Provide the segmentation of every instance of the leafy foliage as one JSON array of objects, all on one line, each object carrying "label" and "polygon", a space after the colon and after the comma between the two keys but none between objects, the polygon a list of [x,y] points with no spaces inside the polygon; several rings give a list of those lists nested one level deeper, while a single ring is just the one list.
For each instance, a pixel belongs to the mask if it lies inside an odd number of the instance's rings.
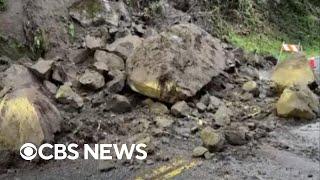
[{"label": "leafy foliage", "polygon": [[0,12],[3,11],[5,11],[7,8],[7,0],[0,0]]},{"label": "leafy foliage", "polygon": [[292,43],[301,43],[310,55],[319,54],[320,48],[320,1],[316,0],[281,0],[277,1],[267,0],[239,0],[221,1],[217,0],[211,1],[202,0],[206,7],[212,7],[214,12],[213,17],[215,24],[217,27],[217,36],[227,35],[229,40],[237,45],[245,48],[250,51],[254,51],[260,53],[265,53],[276,54],[282,43],[284,41]]},{"label": "leafy foliage", "polygon": [[35,34],[34,37],[33,41],[32,52],[38,57],[44,56],[45,53],[48,49],[49,44],[47,39],[47,35],[46,32],[42,29],[38,29]]}]

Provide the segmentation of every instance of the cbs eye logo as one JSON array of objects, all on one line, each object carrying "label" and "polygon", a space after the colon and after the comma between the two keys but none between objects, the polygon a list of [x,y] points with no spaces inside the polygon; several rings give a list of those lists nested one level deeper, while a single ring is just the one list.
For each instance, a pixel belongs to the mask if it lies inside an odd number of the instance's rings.
[{"label": "cbs eye logo", "polygon": [[31,143],[27,143],[23,145],[20,149],[20,156],[25,160],[31,161],[32,160],[36,157],[37,153],[37,149],[35,145]]}]

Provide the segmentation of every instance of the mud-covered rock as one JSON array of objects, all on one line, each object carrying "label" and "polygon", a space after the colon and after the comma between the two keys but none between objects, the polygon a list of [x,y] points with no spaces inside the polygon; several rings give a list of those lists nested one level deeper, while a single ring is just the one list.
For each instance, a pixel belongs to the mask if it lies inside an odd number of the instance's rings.
[{"label": "mud-covered rock", "polygon": [[279,116],[284,117],[293,117],[303,119],[315,119],[319,113],[319,100],[317,96],[307,87],[303,86],[296,86],[294,87],[286,88],[283,92],[281,96],[276,105],[277,113]]},{"label": "mud-covered rock", "polygon": [[39,83],[32,73],[26,67],[22,65],[13,64],[13,65],[4,72],[3,71],[2,79],[0,79],[1,83],[2,86],[7,87],[11,87],[14,89],[18,89],[26,87],[39,87]]},{"label": "mud-covered rock", "polygon": [[257,83],[254,81],[249,81],[245,83],[244,83],[242,87],[242,89],[246,92],[252,93],[254,96],[258,96],[259,94],[259,89]]},{"label": "mud-covered rock", "polygon": [[126,77],[125,73],[119,70],[113,70],[108,73],[108,74],[111,78],[112,76],[112,80],[110,81],[106,84],[107,90],[110,93],[117,93],[121,92],[124,88],[125,87]]},{"label": "mud-covered rock", "polygon": [[128,83],[133,90],[147,96],[171,103],[173,103],[193,96],[215,76],[217,76],[226,66],[226,58],[225,53],[219,41],[203,30],[195,25],[191,24],[181,24],[170,27],[167,31],[157,35],[146,39],[140,47],[136,50],[131,58],[127,60]]},{"label": "mud-covered rock", "polygon": [[104,41],[101,37],[97,37],[89,35],[88,34],[85,38],[85,43],[87,48],[90,49],[94,50],[102,48],[105,46],[105,42]]},{"label": "mud-covered rock", "polygon": [[52,75],[52,80],[53,80],[59,83],[63,83],[64,82],[64,78],[62,77],[63,75],[61,73],[60,68],[55,68]]},{"label": "mud-covered rock", "polygon": [[145,31],[145,27],[141,24],[134,24],[133,27],[134,32],[140,36],[144,35],[146,30]]},{"label": "mud-covered rock", "polygon": [[49,91],[47,92],[51,92],[50,93],[55,95],[57,91],[57,86],[51,82],[49,81],[44,81],[43,83],[44,87]]},{"label": "mud-covered rock", "polygon": [[194,149],[192,153],[192,156],[195,157],[200,157],[204,156],[205,153],[208,152],[208,149],[202,146],[199,146],[195,148]]},{"label": "mud-covered rock", "polygon": [[185,101],[181,101],[176,103],[171,107],[171,113],[176,116],[179,117],[186,117],[190,115],[191,115],[192,111],[192,109]]},{"label": "mud-covered rock", "polygon": [[211,152],[218,151],[222,150],[224,143],[225,139],[223,135],[223,134],[219,133],[221,132],[216,131],[210,127],[207,127],[201,131],[200,134],[201,139],[204,147],[209,148],[207,149]]},{"label": "mud-covered rock", "polygon": [[45,60],[41,58],[35,63],[35,64],[30,67],[30,70],[38,76],[39,78],[44,79],[49,79],[50,75],[51,75],[54,62],[53,60]]},{"label": "mud-covered rock", "polygon": [[212,153],[208,151],[208,152],[205,153],[204,156],[205,159],[208,160],[212,159],[214,157],[215,153]]},{"label": "mud-covered rock", "polygon": [[240,99],[243,101],[250,101],[250,100],[254,99],[254,97],[252,93],[246,92],[245,93],[241,95]]},{"label": "mud-covered rock", "polygon": [[231,123],[230,116],[231,112],[225,105],[221,105],[223,106],[220,106],[216,112],[213,117],[215,121],[215,125],[222,126],[226,126]]},{"label": "mud-covered rock", "polygon": [[159,102],[153,102],[155,103],[151,103],[149,106],[150,112],[154,113],[155,114],[160,114],[158,115],[163,114],[167,114],[169,111],[168,107],[165,105]]},{"label": "mud-covered rock", "polygon": [[49,142],[53,141],[54,137],[54,133],[58,132],[60,129],[61,117],[59,112],[55,106],[43,95],[39,91],[34,88],[23,88],[6,95],[0,102],[0,149],[4,149],[13,150],[19,149],[24,143],[32,143],[36,145],[41,145],[44,141]]},{"label": "mud-covered rock", "polygon": [[272,79],[277,85],[279,91],[283,90],[287,87],[289,87],[293,85],[301,85],[306,86],[310,83],[311,83],[316,80],[315,79],[314,74],[308,63],[308,61],[304,58],[297,58],[293,59],[289,59],[278,64],[274,71],[272,75]]},{"label": "mud-covered rock", "polygon": [[208,94],[203,95],[200,99],[199,102],[205,105],[206,106],[208,106],[210,103],[210,95]]},{"label": "mud-covered rock", "polygon": [[142,101],[142,105],[146,106],[150,106],[154,103],[155,103],[152,99],[148,98],[146,98],[146,99]]},{"label": "mud-covered rock", "polygon": [[85,62],[89,57],[90,53],[87,49],[70,49],[67,55],[68,59],[72,62],[74,62],[76,64]]},{"label": "mud-covered rock", "polygon": [[63,84],[65,85],[60,86],[55,96],[56,100],[61,103],[70,105],[71,107],[76,108],[81,108],[84,104],[83,98],[75,92],[74,92],[69,83]]},{"label": "mud-covered rock", "polygon": [[220,99],[216,97],[211,95],[210,98],[209,104],[210,103],[209,105],[211,105],[215,107],[219,107],[222,103],[223,105],[223,101]]},{"label": "mud-covered rock", "polygon": [[105,161],[101,160],[100,162],[99,160],[98,168],[100,172],[107,172],[112,170],[116,168],[116,164],[114,162],[110,161]]},{"label": "mud-covered rock", "polygon": [[156,147],[154,142],[155,140],[148,134],[141,133],[143,134],[139,134],[135,135],[132,139],[137,139],[133,142],[136,144],[144,144],[148,146],[145,149],[148,154],[152,154],[156,151]]},{"label": "mud-covered rock", "polygon": [[204,112],[207,108],[208,107],[204,104],[200,102],[199,102],[197,103],[196,104],[197,109],[201,112]]},{"label": "mud-covered rock", "polygon": [[100,73],[103,74],[107,74],[109,70],[109,68],[106,64],[105,62],[99,62],[101,61],[97,62],[94,62],[93,66],[95,69],[96,70]]},{"label": "mud-covered rock", "polygon": [[225,137],[227,141],[229,144],[237,146],[238,145],[243,145],[247,143],[248,142],[246,137],[249,130],[246,127],[237,125],[238,126],[232,126],[226,129],[225,132]]},{"label": "mud-covered rock", "polygon": [[141,45],[143,41],[141,37],[129,35],[122,38],[117,39],[116,41],[111,44],[109,44],[106,46],[106,50],[110,51],[108,52],[113,52],[119,55],[125,59],[129,58],[137,48]]},{"label": "mud-covered rock", "polygon": [[157,126],[161,128],[166,128],[171,126],[174,122],[170,117],[166,116],[156,116],[154,120],[155,120]]},{"label": "mud-covered rock", "polygon": [[114,39],[117,40],[121,38],[123,38],[127,36],[131,36],[132,35],[130,29],[123,27],[119,27],[121,28],[116,28],[112,34],[114,34]]},{"label": "mud-covered rock", "polygon": [[209,99],[208,103],[209,102],[207,106],[207,110],[214,112],[221,106],[225,106],[223,101],[220,99],[214,96],[210,95],[209,94]]},{"label": "mud-covered rock", "polygon": [[105,64],[108,68],[108,70],[119,70],[123,71],[125,69],[125,65],[123,59],[117,55],[113,53],[110,53],[105,51],[97,50],[94,55],[94,58],[96,62],[101,62]]},{"label": "mud-covered rock", "polygon": [[105,80],[103,76],[99,73],[95,71],[91,70],[86,70],[84,74],[79,78],[79,82],[84,86],[91,89],[96,90],[100,89],[105,86]]},{"label": "mud-covered rock", "polygon": [[158,31],[155,29],[151,27],[148,27],[145,31],[144,36],[142,37],[146,38],[154,36],[158,34]]},{"label": "mud-covered rock", "polygon": [[113,95],[112,94],[107,103],[107,105],[106,109],[116,113],[125,113],[131,111],[132,107],[130,102],[128,98],[124,96],[116,94]]},{"label": "mud-covered rock", "polygon": [[69,82],[70,82],[73,84],[74,84],[78,83],[77,74],[77,70],[78,70],[77,66],[73,63],[56,62],[55,65],[52,75],[52,81],[58,84],[63,84]]}]

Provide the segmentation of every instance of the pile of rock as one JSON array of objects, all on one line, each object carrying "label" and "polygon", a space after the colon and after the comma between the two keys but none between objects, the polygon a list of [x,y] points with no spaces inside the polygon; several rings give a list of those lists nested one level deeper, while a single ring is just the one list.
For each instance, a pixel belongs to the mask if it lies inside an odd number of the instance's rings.
[{"label": "pile of rock", "polygon": [[226,67],[226,62],[227,58],[219,40],[216,39],[202,29],[192,24],[182,24],[178,25],[174,25],[158,35],[152,36],[144,40],[142,45],[138,47],[127,61],[128,85],[135,91],[144,95],[167,102],[172,103],[192,97],[212,79],[212,77],[219,75]]},{"label": "pile of rock", "polygon": [[[13,65],[4,72],[4,79],[2,79],[2,84],[6,87],[10,87],[11,91],[7,92],[5,96],[0,98],[0,150],[18,150],[24,143],[29,142],[38,145],[42,144],[44,142],[52,142],[54,139],[54,134],[60,131],[60,124],[62,119],[58,110],[55,106],[40,90],[39,82],[27,68],[21,65]],[[40,71],[43,76],[47,75],[47,65],[51,65],[41,62],[43,66],[46,70]],[[32,66],[32,69],[37,69],[38,65],[36,66]]]},{"label": "pile of rock", "polygon": [[276,105],[277,114],[282,117],[290,117],[302,119],[315,119],[319,114],[319,100],[317,96],[309,89],[308,84],[309,84],[315,81],[314,73],[310,67],[307,60],[302,57],[293,59],[290,59],[279,64],[276,68],[273,74],[272,79],[277,85],[278,91],[282,93],[279,100]]},{"label": "pile of rock", "polygon": [[[116,130],[126,132],[126,122],[132,120],[136,132],[142,133],[133,136],[132,143],[143,143],[150,144],[148,150],[154,154],[155,149],[153,139],[150,134],[144,134],[151,125],[154,137],[168,130],[173,130],[185,138],[191,135],[200,137],[202,144],[194,149],[193,156],[210,159],[215,153],[221,151],[228,145],[243,145],[247,143],[256,124],[247,124],[241,120],[253,118],[262,112],[261,107],[269,102],[264,101],[266,95],[263,82],[257,80],[259,75],[255,67],[249,65],[260,63],[260,57],[246,58],[248,63],[240,66],[238,73],[235,65],[243,63],[237,59],[235,51],[229,51],[230,47],[212,36],[207,32],[194,24],[186,23],[191,19],[183,13],[173,8],[163,1],[158,4],[166,12],[165,16],[170,26],[163,28],[161,33],[153,32],[146,32],[145,25],[133,20],[123,1],[87,0],[81,0],[71,5],[68,12],[71,17],[84,32],[72,47],[65,48],[66,53],[60,58],[49,58],[52,54],[61,50],[54,49],[47,54],[46,58],[39,58],[36,62],[28,61],[22,65],[13,65],[4,72],[0,72],[0,86],[4,87],[0,94],[0,150],[4,149],[15,150],[26,142],[31,142],[37,145],[54,140],[54,136],[61,128],[61,116],[55,104],[59,104],[63,110],[78,113],[85,110],[91,110],[97,107],[100,116],[123,117],[121,114],[129,112],[142,103],[151,117],[142,120],[123,118]],[[278,64],[271,79],[276,83],[278,92],[282,94],[276,105],[277,114],[282,117],[290,117],[304,119],[315,119],[319,113],[319,98],[306,86],[315,80],[313,73],[306,60],[294,59]],[[138,94],[150,98],[139,104],[125,94]],[[181,125],[180,118],[197,127],[188,128],[172,128],[176,125]],[[246,111],[235,114],[239,106],[238,111],[253,109],[254,112],[248,115]],[[182,23],[176,24],[173,15],[178,15]],[[262,102],[260,106],[248,106],[252,103]],[[215,87],[210,89],[206,86],[211,82]],[[219,92],[221,88],[233,90],[229,92],[223,91]],[[219,78],[226,79],[230,82],[218,81]],[[97,128],[102,126],[100,121]],[[58,48],[58,43],[53,47]],[[137,93],[132,93],[129,88]],[[187,129],[188,133],[182,132]]]}]

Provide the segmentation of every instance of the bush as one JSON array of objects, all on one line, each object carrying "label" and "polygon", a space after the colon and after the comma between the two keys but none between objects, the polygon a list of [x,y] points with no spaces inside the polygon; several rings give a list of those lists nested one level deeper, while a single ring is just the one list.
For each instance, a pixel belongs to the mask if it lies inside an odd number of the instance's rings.
[{"label": "bush", "polygon": [[7,0],[0,0],[0,11],[5,11],[7,8]]}]

